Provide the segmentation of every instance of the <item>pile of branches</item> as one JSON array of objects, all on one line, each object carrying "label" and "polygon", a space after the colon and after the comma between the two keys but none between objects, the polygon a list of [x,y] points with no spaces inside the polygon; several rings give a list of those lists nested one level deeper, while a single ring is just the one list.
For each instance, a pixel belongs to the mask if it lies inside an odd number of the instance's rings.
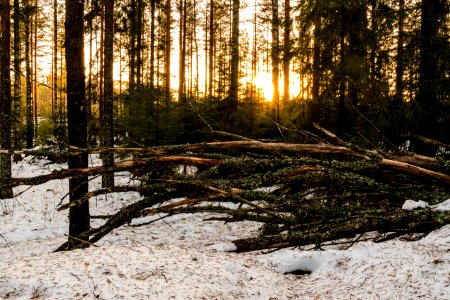
[{"label": "pile of branches", "polygon": [[[93,244],[116,228],[129,223],[134,219],[165,212],[168,216],[180,213],[213,213],[215,220],[233,222],[246,220],[260,222],[262,226],[258,236],[234,241],[237,252],[310,245],[320,247],[334,241],[344,239],[349,243],[366,240],[365,235],[378,241],[395,237],[416,234],[426,234],[450,223],[450,212],[434,210],[428,207],[411,210],[401,209],[406,199],[425,200],[433,205],[450,198],[450,160],[443,158],[433,158],[409,153],[385,152],[362,149],[344,142],[330,132],[317,126],[324,137],[324,142],[316,144],[292,144],[251,140],[219,141],[199,144],[130,149],[113,148],[96,150],[101,153],[133,154],[134,159],[115,163],[107,167],[63,170],[35,178],[15,179],[14,185],[38,183],[57,178],[91,175],[128,170],[141,180],[141,186],[125,186],[91,192],[82,199],[60,206],[61,210],[77,205],[99,194],[137,190],[146,197],[123,208],[114,215],[106,216],[104,225],[90,230],[78,238],[87,242],[76,245],[65,243],[57,250],[67,250],[73,247],[85,247]],[[96,152],[82,149],[72,149],[70,155],[76,155],[83,151]],[[184,199],[175,202],[175,197]]]}]

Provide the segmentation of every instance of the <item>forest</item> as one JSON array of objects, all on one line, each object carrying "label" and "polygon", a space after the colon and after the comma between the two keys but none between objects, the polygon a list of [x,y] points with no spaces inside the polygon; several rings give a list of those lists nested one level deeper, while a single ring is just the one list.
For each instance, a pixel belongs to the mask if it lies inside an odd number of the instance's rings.
[{"label": "forest", "polygon": [[[151,207],[181,196],[188,199],[159,208],[172,213],[213,211],[229,215],[229,221],[253,220],[265,223],[261,237],[236,242],[239,251],[320,243],[371,231],[404,233],[430,231],[450,222],[449,214],[428,209],[422,214],[401,212],[401,204],[409,198],[424,199],[435,205],[450,195],[450,4],[448,0],[365,0],[361,1],[195,0],[65,0],[2,0],[0,13],[1,23],[0,199],[12,198],[15,186],[38,184],[52,179],[70,178],[70,202],[59,209],[70,208],[69,241],[60,250],[91,245],[116,227],[159,210]],[[88,176],[102,175],[103,188],[96,193],[124,192],[127,188],[114,186],[114,172],[128,170],[141,179],[143,185],[138,189],[146,198],[123,208],[98,228],[90,227]],[[10,165],[25,155],[37,155],[68,163],[68,169],[27,180],[12,178]],[[207,206],[215,198],[241,204],[237,210]],[[103,167],[88,168],[88,154],[101,153]],[[275,192],[263,193],[254,189],[277,185]],[[325,217],[328,222],[319,232],[315,226],[323,225]],[[195,167],[195,175],[188,172],[188,166]]]}]

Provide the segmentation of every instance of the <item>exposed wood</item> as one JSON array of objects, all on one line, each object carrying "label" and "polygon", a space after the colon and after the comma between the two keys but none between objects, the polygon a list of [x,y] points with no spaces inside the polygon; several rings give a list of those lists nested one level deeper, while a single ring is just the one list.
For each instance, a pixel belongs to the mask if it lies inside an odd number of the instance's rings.
[{"label": "exposed wood", "polygon": [[24,178],[14,178],[12,181],[12,186],[27,185],[38,185],[46,182],[52,180],[68,178],[76,178],[86,176],[91,176],[101,174],[135,169],[155,163],[164,163],[183,164],[195,166],[210,167],[220,164],[222,160],[180,156],[163,156],[152,159],[137,159],[119,162],[113,164],[108,166],[102,166],[87,168],[78,168],[58,170],[48,174],[34,177]]},{"label": "exposed wood", "polygon": [[415,165],[432,167],[438,165],[438,161],[434,158],[426,156],[415,154],[408,154],[393,152],[387,152],[389,153],[385,153],[388,159],[411,164]]},{"label": "exposed wood", "polygon": [[438,172],[430,170],[417,166],[402,162],[387,159],[383,159],[380,161],[380,165],[411,174],[430,179],[434,179],[447,184],[450,184],[450,176],[443,173]]},{"label": "exposed wood", "polygon": [[346,147],[321,144],[299,144],[277,143],[267,143],[256,141],[230,141],[228,142],[215,142],[207,143],[204,145],[194,145],[185,147],[185,150],[190,151],[197,151],[206,149],[208,147],[215,147],[221,149],[257,149],[271,151],[307,153],[332,154],[338,154],[355,157],[362,158],[369,160],[369,157],[360,154]]}]

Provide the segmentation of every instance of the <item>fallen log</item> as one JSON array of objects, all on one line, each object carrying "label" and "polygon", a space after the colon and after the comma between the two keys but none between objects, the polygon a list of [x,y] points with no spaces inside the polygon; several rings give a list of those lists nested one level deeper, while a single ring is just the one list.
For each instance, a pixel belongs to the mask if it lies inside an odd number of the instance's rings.
[{"label": "fallen log", "polygon": [[220,163],[220,160],[194,157],[180,156],[162,156],[160,157],[145,159],[137,159],[119,162],[113,164],[108,166],[102,166],[86,168],[80,168],[56,170],[49,174],[26,178],[15,178],[11,181],[13,187],[21,185],[38,185],[51,180],[62,179],[73,177],[91,176],[108,173],[134,170],[139,168],[151,166],[153,164],[181,164],[205,167],[211,167]]},{"label": "fallen log", "polygon": [[380,165],[404,172],[410,174],[430,179],[434,179],[439,181],[450,185],[450,176],[442,173],[430,170],[417,166],[402,162],[387,159],[383,159],[380,161]]},{"label": "fallen log", "polygon": [[230,141],[226,142],[213,142],[202,145],[197,145],[187,146],[183,148],[187,151],[198,151],[205,150],[209,147],[221,149],[240,149],[244,150],[255,149],[264,150],[274,152],[293,152],[297,153],[320,154],[337,154],[354,157],[361,158],[368,160],[370,159],[369,157],[356,152],[346,147],[340,146],[336,146],[325,144],[299,144],[277,143],[271,143],[256,141]]}]

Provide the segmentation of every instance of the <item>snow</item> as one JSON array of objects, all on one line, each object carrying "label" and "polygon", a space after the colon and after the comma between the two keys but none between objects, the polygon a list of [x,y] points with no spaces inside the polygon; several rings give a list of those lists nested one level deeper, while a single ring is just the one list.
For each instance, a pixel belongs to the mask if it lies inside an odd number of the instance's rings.
[{"label": "snow", "polygon": [[441,212],[450,211],[450,199],[447,200],[435,205],[430,205],[429,203],[422,200],[415,201],[413,200],[406,200],[402,207],[402,209],[407,210],[412,210],[420,208],[425,208],[429,207],[433,210]]},{"label": "snow", "polygon": [[[233,240],[249,236],[257,232],[259,225],[251,222],[227,223],[215,221],[204,221],[212,215],[193,215],[183,214],[165,218],[145,226],[132,226],[158,219],[164,215],[135,220],[131,225],[116,229],[109,235],[88,249],[59,253],[51,252],[65,241],[68,228],[67,211],[59,212],[55,209],[67,193],[67,180],[57,180],[31,188],[22,186],[15,189],[15,194],[23,193],[12,199],[1,200],[0,217],[0,298],[23,299],[279,299],[450,299],[450,226],[446,226],[415,242],[392,240],[384,243],[360,242],[347,249],[336,246],[321,251],[302,249],[285,249],[274,252],[258,252],[239,254],[227,252],[234,249]],[[137,193],[121,193],[112,195],[95,197],[91,203],[91,215],[113,213],[125,205],[141,198]],[[24,177],[46,173],[65,166],[28,158],[13,165],[14,176]],[[116,184],[135,184],[124,171],[116,177]],[[450,208],[450,199],[431,208],[441,211]],[[284,274],[300,269],[312,273],[307,275]],[[99,188],[99,177],[90,181],[90,189]],[[91,164],[98,164],[98,157],[93,156]],[[93,220],[93,226],[98,226],[101,221]]]},{"label": "snow", "polygon": [[403,210],[412,210],[420,208],[424,208],[429,207],[429,203],[426,202],[422,200],[417,201],[413,200],[406,200],[402,207]]}]

